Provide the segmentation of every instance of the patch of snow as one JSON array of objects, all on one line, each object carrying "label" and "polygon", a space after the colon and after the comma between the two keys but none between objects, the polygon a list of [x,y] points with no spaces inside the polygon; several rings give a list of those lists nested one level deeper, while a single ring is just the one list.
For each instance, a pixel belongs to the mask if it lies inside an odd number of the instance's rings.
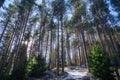
[{"label": "patch of snow", "polygon": [[76,79],[74,80],[78,79],[82,80],[82,77],[83,79],[86,75],[87,77],[88,72],[89,71],[85,70],[85,68],[71,67],[73,68],[65,68],[65,72],[69,73],[67,74],[69,75],[62,80],[72,79]]}]

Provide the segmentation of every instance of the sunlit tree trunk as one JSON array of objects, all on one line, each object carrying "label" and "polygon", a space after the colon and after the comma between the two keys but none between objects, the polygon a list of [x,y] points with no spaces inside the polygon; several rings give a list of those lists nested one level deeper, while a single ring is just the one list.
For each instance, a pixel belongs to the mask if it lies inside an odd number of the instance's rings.
[{"label": "sunlit tree trunk", "polygon": [[67,51],[68,61],[68,65],[71,65],[72,64],[71,59],[70,51],[70,47],[69,36],[67,28],[66,31],[66,37],[67,41],[66,39],[67,43],[66,41],[67,45]]},{"label": "sunlit tree trunk", "polygon": [[49,31],[47,35],[46,33],[47,38],[46,43],[46,50],[45,55],[45,59],[47,59],[47,54],[48,56],[47,52],[48,54],[48,47],[49,35]]},{"label": "sunlit tree trunk", "polygon": [[53,53],[52,48],[53,50],[53,45],[52,40],[53,42],[52,37],[53,39],[52,32],[52,26],[50,26],[50,47],[49,60],[48,69],[50,69],[51,61],[52,56],[51,56]]}]

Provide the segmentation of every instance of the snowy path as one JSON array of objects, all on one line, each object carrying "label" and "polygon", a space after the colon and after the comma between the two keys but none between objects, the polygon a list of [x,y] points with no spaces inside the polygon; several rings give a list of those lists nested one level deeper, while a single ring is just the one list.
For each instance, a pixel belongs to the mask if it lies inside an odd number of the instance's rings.
[{"label": "snowy path", "polygon": [[73,79],[76,80],[83,80],[84,77],[87,76],[88,72],[87,69],[82,68],[78,67],[73,67],[71,68],[65,68],[65,72],[69,73],[67,74],[69,75],[62,80],[66,80]]},{"label": "snowy path", "polygon": [[64,76],[56,77],[55,78],[55,74],[52,72],[50,72],[48,71],[49,74],[54,75],[53,78],[51,78],[47,77],[47,76],[41,79],[29,79],[32,80],[85,80],[86,76],[88,77],[89,73],[88,75],[88,70],[84,68],[78,67],[79,66],[75,67],[77,66],[73,67],[67,67],[65,68],[65,72],[69,73],[67,75],[63,77]]}]

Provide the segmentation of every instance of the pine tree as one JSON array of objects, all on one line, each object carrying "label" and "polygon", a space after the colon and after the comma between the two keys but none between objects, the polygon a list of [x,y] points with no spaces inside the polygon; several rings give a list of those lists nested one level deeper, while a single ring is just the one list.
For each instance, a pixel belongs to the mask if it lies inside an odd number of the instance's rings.
[{"label": "pine tree", "polygon": [[40,78],[40,77],[45,75],[45,71],[47,70],[47,66],[45,60],[42,56],[40,53],[37,57],[33,58],[34,61],[33,62],[34,65],[28,65],[33,67],[30,68],[32,69],[29,76],[31,77],[35,77]]},{"label": "pine tree", "polygon": [[111,63],[109,58],[106,52],[103,52],[100,46],[98,45],[99,44],[95,45],[89,56],[89,62],[90,72],[97,78],[99,78],[103,80],[115,80],[114,75],[113,77],[113,72],[114,72],[112,68],[111,70]]}]

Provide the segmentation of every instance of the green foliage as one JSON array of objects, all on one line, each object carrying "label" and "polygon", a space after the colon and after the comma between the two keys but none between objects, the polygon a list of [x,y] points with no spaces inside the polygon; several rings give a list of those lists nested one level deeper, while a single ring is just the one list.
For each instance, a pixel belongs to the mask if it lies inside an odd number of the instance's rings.
[{"label": "green foliage", "polygon": [[46,63],[44,57],[43,59],[41,55],[37,56],[39,57],[34,57],[28,64],[26,70],[26,77],[37,77],[38,78],[45,75],[45,73],[44,73],[47,69]]},{"label": "green foliage", "polygon": [[5,76],[5,72],[2,72],[2,74],[0,74],[0,78],[1,80],[5,80],[6,74]]},{"label": "green foliage", "polygon": [[21,0],[20,4],[18,6],[20,10],[19,12],[23,10],[24,11],[26,9],[31,9],[33,5],[34,5],[36,0]]},{"label": "green foliage", "polygon": [[120,69],[118,69],[119,75],[120,73]]},{"label": "green foliage", "polygon": [[54,0],[52,3],[53,10],[53,14],[56,16],[61,16],[62,18],[62,16],[65,12],[65,1],[63,0]]},{"label": "green foliage", "polygon": [[19,68],[15,70],[14,70],[10,76],[9,76],[8,80],[25,80],[25,69],[23,68]]},{"label": "green foliage", "polygon": [[114,80],[113,71],[111,68],[111,64],[108,56],[107,53],[102,51],[100,46],[99,45],[95,45],[93,49],[90,54],[89,59],[89,63],[90,71],[94,76],[103,80]]},{"label": "green foliage", "polygon": [[33,57],[28,63],[27,65],[26,63],[26,69],[25,67],[23,68],[21,67],[20,69],[20,67],[12,72],[13,73],[9,76],[8,80],[25,80],[30,77],[39,77],[43,76],[45,71],[46,71],[47,67],[45,61],[44,57],[43,59],[41,55],[37,56],[39,57]]},{"label": "green foliage", "polygon": [[35,65],[37,64],[37,61],[34,56],[28,63],[26,67],[26,71],[25,69],[26,73],[25,72],[26,77],[29,77],[31,73],[34,66]]}]

